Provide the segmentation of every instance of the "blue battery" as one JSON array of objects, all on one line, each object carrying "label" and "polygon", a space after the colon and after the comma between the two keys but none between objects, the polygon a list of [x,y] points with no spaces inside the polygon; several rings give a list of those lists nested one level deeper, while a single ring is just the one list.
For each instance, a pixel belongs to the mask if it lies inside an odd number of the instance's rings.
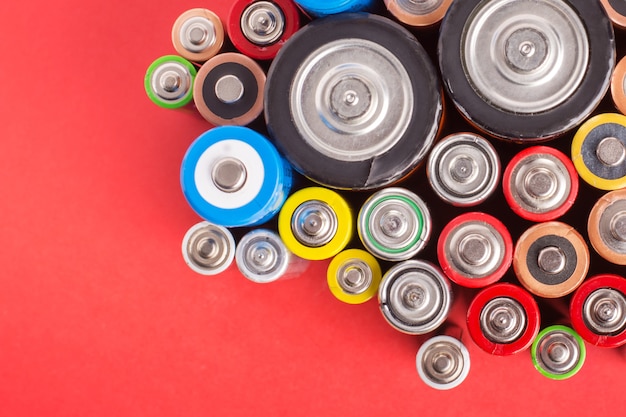
[{"label": "blue battery", "polygon": [[200,135],[187,150],[181,166],[181,185],[185,198],[193,210],[204,219],[210,222],[227,227],[253,226],[261,224],[272,218],[281,208],[290,190],[292,183],[292,171],[290,165],[284,160],[270,141],[262,135],[249,128],[238,126],[220,126],[212,129]]},{"label": "blue battery", "polygon": [[375,3],[375,0],[295,0],[296,3],[307,13],[315,17],[319,17],[346,12],[370,11],[373,7]]}]

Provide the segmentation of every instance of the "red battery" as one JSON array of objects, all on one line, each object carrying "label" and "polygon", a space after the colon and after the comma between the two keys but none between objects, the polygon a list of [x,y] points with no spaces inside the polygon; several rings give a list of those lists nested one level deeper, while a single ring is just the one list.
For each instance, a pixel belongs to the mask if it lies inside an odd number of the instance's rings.
[{"label": "red battery", "polygon": [[235,47],[242,53],[252,58],[260,60],[268,60],[274,58],[282,46],[300,27],[300,14],[294,3],[290,0],[274,0],[270,1],[248,0],[235,0],[229,12],[227,27],[229,37]]},{"label": "red battery", "polygon": [[455,283],[462,286],[472,288],[481,288],[497,282],[505,273],[511,265],[513,253],[513,244],[511,236],[505,225],[493,216],[479,212],[469,212],[455,218],[446,225],[440,235],[437,247],[438,260],[444,273]]},{"label": "red battery", "polygon": [[486,288],[479,292],[472,301],[468,309],[467,320],[468,330],[472,339],[484,351],[493,355],[503,356],[515,354],[529,348],[538,333],[540,325],[540,313],[539,308],[532,295],[520,287],[507,283],[499,283]]},{"label": "red battery", "polygon": [[603,347],[618,347],[626,344],[626,279],[618,275],[608,274],[601,274],[590,278],[581,285],[573,295],[570,306],[570,316],[573,327],[584,340],[596,346]]}]

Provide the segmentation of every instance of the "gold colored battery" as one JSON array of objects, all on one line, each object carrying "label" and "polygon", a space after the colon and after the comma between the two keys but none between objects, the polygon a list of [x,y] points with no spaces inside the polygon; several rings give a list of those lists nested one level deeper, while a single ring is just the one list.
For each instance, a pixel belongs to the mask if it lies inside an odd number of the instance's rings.
[{"label": "gold colored battery", "polygon": [[622,0],[600,0],[600,4],[601,3],[614,26],[618,28],[622,29],[626,28],[626,3]]},{"label": "gold colored battery", "polygon": [[216,55],[222,47],[224,40],[224,29],[220,18],[213,12],[207,9],[201,8],[195,8],[186,11],[177,18],[172,29],[172,43],[179,55],[191,61],[200,62],[204,62]]},{"label": "gold colored battery", "polygon": [[623,114],[626,114],[626,57],[623,57],[618,63],[615,68],[612,75],[611,80],[611,95],[614,103],[617,110]]},{"label": "gold colored battery", "polygon": [[626,265],[626,189],[622,189],[607,193],[597,201],[590,213],[588,221],[588,233],[590,242],[592,246],[600,256],[612,263],[620,265]]},{"label": "gold colored battery", "polygon": [[350,304],[361,304],[369,300],[377,294],[382,275],[381,267],[375,257],[366,251],[359,249],[349,249],[341,252],[334,257],[330,263],[327,270],[327,280],[330,291],[336,298],[343,302]]},{"label": "gold colored battery", "polygon": [[423,0],[419,1],[413,0],[385,0],[384,2],[388,10],[401,22],[410,26],[417,27],[425,27],[435,25],[441,21],[453,0]]}]

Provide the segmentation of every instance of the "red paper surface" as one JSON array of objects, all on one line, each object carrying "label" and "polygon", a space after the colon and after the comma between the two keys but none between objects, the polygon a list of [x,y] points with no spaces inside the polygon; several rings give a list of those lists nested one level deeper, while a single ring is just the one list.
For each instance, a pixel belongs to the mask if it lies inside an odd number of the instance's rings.
[{"label": "red paper surface", "polygon": [[[179,247],[185,231],[199,219],[186,204],[179,186],[179,166],[188,144],[210,126],[197,115],[157,108],[144,96],[143,79],[147,66],[157,57],[174,52],[169,33],[176,16],[191,7],[209,7],[225,18],[229,1],[127,1],[93,2],[65,0],[54,2],[6,2],[2,4],[0,131],[0,236],[3,242],[0,256],[0,416],[278,416],[567,415],[623,413],[626,364],[626,349],[605,350],[589,347],[587,361],[578,375],[564,382],[548,381],[533,368],[528,352],[507,358],[490,357],[466,338],[472,361],[469,377],[459,388],[441,393],[422,384],[414,368],[415,355],[421,339],[398,333],[383,320],[374,300],[359,306],[345,305],[333,298],[325,283],[325,262],[316,263],[300,278],[260,286],[247,281],[233,267],[217,278],[195,275],[183,262]],[[458,292],[452,319],[461,325],[471,292]]]}]

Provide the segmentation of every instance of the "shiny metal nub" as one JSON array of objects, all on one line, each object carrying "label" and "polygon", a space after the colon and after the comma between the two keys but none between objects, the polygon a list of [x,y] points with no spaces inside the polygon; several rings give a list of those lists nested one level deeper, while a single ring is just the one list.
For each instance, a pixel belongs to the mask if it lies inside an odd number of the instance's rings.
[{"label": "shiny metal nub", "polygon": [[182,247],[183,258],[189,267],[196,272],[205,275],[215,275],[225,270],[233,261],[235,254],[235,242],[231,233],[226,228],[206,222],[200,222],[189,229],[183,238]]},{"label": "shiny metal nub", "polygon": [[494,343],[503,344],[512,343],[519,339],[525,331],[527,326],[527,317],[524,309],[518,301],[508,297],[498,297],[489,301],[483,308],[480,314],[480,326],[483,333],[487,339]]},{"label": "shiny metal nub", "polygon": [[460,225],[452,230],[445,242],[444,250],[447,258],[455,269],[465,276],[472,278],[481,278],[486,277],[494,273],[501,265],[504,259],[505,253],[505,242],[502,236],[497,230],[487,223],[479,221],[470,221]]},{"label": "shiny metal nub", "polygon": [[584,302],[583,309],[583,319],[588,327],[595,333],[601,335],[616,335],[626,330],[626,296],[619,291],[611,288],[600,288],[591,293]]},{"label": "shiny metal nub", "polygon": [[327,204],[318,200],[312,200],[302,203],[294,212],[291,219],[291,226],[292,232],[297,241],[306,246],[314,248],[321,247],[329,243],[336,235],[338,224],[337,216],[333,209]]},{"label": "shiny metal nub", "polygon": [[456,206],[472,206],[480,203],[489,197],[495,190],[499,180],[501,167],[499,158],[495,149],[485,138],[469,133],[459,133],[448,137],[434,147],[428,159],[427,172],[429,181],[436,194],[445,201]]},{"label": "shiny metal nub", "polygon": [[416,364],[418,373],[422,380],[428,385],[433,388],[442,390],[454,388],[460,384],[465,379],[469,372],[470,364],[470,358],[468,350],[461,341],[446,335],[439,335],[428,340],[419,348],[416,358]]},{"label": "shiny metal nub", "polygon": [[625,199],[613,201],[602,213],[599,220],[598,227],[600,236],[605,245],[615,252],[621,254],[626,254],[626,200]]},{"label": "shiny metal nub", "polygon": [[226,157],[216,161],[213,166],[211,174],[211,177],[214,184],[219,190],[228,193],[232,193],[241,190],[245,184],[247,179],[247,170],[245,164],[237,158]]},{"label": "shiny metal nub", "polygon": [[209,48],[215,44],[217,37],[216,28],[212,21],[205,17],[195,16],[186,20],[180,27],[179,36],[180,42],[187,51],[194,53],[199,53]]},{"label": "shiny metal nub", "polygon": [[431,14],[441,6],[444,0],[395,0],[396,4],[403,10],[413,15],[419,16]]},{"label": "shiny metal nub", "polygon": [[429,262],[414,260],[407,260],[394,265],[384,276],[379,288],[379,306],[384,317],[394,328],[409,334],[425,334],[439,327],[448,316],[452,299],[451,287],[447,279],[439,269]]},{"label": "shiny metal nub", "polygon": [[179,62],[170,61],[160,64],[153,72],[150,81],[150,85],[153,92],[161,99],[168,102],[175,103],[185,99],[192,87],[192,76],[188,68]]},{"label": "shiny metal nub", "polygon": [[290,254],[288,250],[278,235],[270,230],[264,229],[256,229],[243,236],[237,246],[235,257],[236,262],[239,269],[244,276],[254,282],[261,283],[268,283],[276,280],[283,276],[288,267]]},{"label": "shiny metal nub", "polygon": [[337,268],[336,277],[339,285],[345,293],[353,295],[361,294],[371,287],[373,279],[373,272],[370,266],[365,262],[359,259],[349,259]]},{"label": "shiny metal nub", "polygon": [[579,344],[575,337],[571,334],[562,330],[556,329],[543,335],[537,345],[536,360],[538,365],[544,370],[553,374],[560,375],[566,374],[574,370],[581,360],[581,349]]},{"label": "shiny metal nub", "polygon": [[283,36],[285,25],[285,19],[282,10],[274,3],[267,1],[258,1],[252,3],[244,9],[240,18],[242,34],[252,43],[261,46],[265,46],[270,45],[278,41]]},{"label": "shiny metal nub", "polygon": [[413,193],[405,189],[397,187],[390,187],[377,192],[369,198],[361,208],[358,218],[358,233],[365,247],[373,254],[382,259],[393,261],[409,259],[418,253],[428,242],[432,227],[432,219],[427,207],[423,200]]}]

